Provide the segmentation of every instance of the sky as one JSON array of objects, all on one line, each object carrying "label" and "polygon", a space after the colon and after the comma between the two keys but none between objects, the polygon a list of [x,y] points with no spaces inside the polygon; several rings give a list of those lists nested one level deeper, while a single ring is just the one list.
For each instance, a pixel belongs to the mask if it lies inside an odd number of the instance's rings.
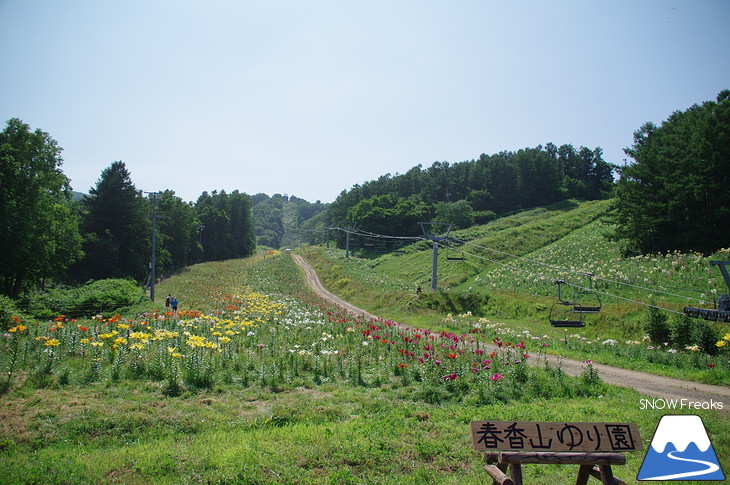
[{"label": "sky", "polygon": [[63,149],[63,169],[75,191],[87,192],[114,161],[123,160],[137,189],[149,192],[171,189],[185,201],[195,201],[204,190],[293,195],[309,201],[333,202],[342,191],[387,174],[404,173],[420,163],[424,169],[436,161],[457,163],[496,153],[552,143],[603,149],[606,162],[622,164],[635,132],[646,122],[660,124],[673,113],[714,99],[721,90],[730,89],[730,0],[258,0],[124,0],[0,0],[0,122],[15,118],[48,133]]}]

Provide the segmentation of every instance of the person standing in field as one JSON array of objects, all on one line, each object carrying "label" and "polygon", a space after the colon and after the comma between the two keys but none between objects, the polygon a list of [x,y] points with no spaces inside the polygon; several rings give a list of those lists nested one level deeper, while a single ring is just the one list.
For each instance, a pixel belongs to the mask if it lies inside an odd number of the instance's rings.
[{"label": "person standing in field", "polygon": [[177,311],[178,303],[179,303],[176,297],[172,297],[171,304],[173,313],[176,313]]},{"label": "person standing in field", "polygon": [[172,298],[172,297],[169,293],[165,300],[165,306],[168,310],[169,309],[171,304]]}]

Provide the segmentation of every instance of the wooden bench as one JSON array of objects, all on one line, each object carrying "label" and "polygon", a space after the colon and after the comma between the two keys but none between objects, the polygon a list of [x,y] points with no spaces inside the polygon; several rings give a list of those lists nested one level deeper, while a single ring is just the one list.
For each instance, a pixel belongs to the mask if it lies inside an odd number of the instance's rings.
[{"label": "wooden bench", "polygon": [[643,450],[643,446],[636,423],[537,422],[506,421],[473,421],[471,425],[473,448],[485,452],[486,470],[497,485],[522,485],[522,464],[564,464],[580,465],[575,485],[586,485],[592,475],[606,485],[617,485],[626,483],[613,476],[612,465],[625,465],[626,459],[623,452]]}]

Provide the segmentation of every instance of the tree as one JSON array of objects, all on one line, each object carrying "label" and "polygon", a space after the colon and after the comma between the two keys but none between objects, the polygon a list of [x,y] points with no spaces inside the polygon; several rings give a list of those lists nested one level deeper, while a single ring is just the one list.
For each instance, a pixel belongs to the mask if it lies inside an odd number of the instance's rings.
[{"label": "tree", "polygon": [[181,268],[193,262],[196,256],[203,252],[199,242],[200,222],[197,220],[194,207],[175,195],[175,191],[167,190],[158,195],[157,201],[159,220],[158,219],[157,244],[158,251],[157,258],[157,273],[161,274]]},{"label": "tree", "polygon": [[204,192],[198,199],[195,205],[197,217],[202,224],[201,240],[205,260],[221,260],[246,257],[252,255],[256,246],[256,241],[253,222],[253,215],[251,197],[236,190],[230,194],[214,191],[210,194]]},{"label": "tree", "polygon": [[456,202],[450,203],[441,202],[436,204],[435,215],[433,222],[454,224],[456,229],[460,229],[467,228],[475,224],[475,214],[473,209],[469,203],[465,200],[461,200]]},{"label": "tree", "polygon": [[90,196],[83,200],[83,212],[81,228],[85,238],[83,246],[86,256],[74,270],[77,279],[130,278],[143,282],[147,276],[151,249],[151,223],[149,217],[151,210],[150,204],[135,187],[131,179],[130,173],[122,161],[116,161],[103,171],[95,187],[90,189]]},{"label": "tree", "polygon": [[348,212],[348,220],[359,223],[358,228],[378,234],[384,234],[400,236],[413,236],[419,233],[418,221],[424,221],[428,213],[427,206],[416,196],[405,198],[389,195],[377,195],[361,201]]},{"label": "tree", "polygon": [[256,246],[256,241],[254,224],[253,219],[253,209],[251,199],[248,195],[234,190],[229,196],[228,211],[230,219],[230,224],[231,236],[233,243],[233,257],[242,258],[250,256],[254,253]]},{"label": "tree", "polygon": [[726,246],[730,236],[730,227],[726,223],[730,213],[730,193],[727,189],[730,182],[730,91],[722,91],[717,98],[717,102],[705,102],[702,106],[695,105],[683,112],[676,111],[659,127],[647,122],[634,133],[634,145],[624,151],[633,159],[633,163],[621,168],[617,191],[616,238],[625,240],[625,254],[645,253],[667,250],[698,251],[709,253]]},{"label": "tree", "polygon": [[0,231],[0,271],[2,279],[1,291],[8,296],[17,297],[24,288],[45,278],[61,275],[69,265],[80,256],[81,241],[77,220],[71,209],[69,180],[61,171],[61,148],[48,134],[38,129],[31,133],[30,126],[15,118],[9,120],[5,129],[0,135]]}]

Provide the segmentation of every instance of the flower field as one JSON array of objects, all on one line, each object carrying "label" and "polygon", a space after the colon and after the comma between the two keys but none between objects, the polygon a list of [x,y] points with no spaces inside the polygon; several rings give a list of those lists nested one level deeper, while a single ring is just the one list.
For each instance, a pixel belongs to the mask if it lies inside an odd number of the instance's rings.
[{"label": "flower field", "polygon": [[699,253],[683,253],[676,251],[625,258],[620,257],[618,245],[607,243],[604,235],[610,228],[600,219],[569,234],[557,243],[551,244],[527,255],[525,260],[511,260],[508,265],[496,267],[470,281],[471,285],[489,288],[518,289],[540,295],[549,296],[555,294],[554,281],[560,278],[576,286],[588,287],[592,282],[581,274],[590,273],[594,275],[592,283],[594,289],[626,298],[637,298],[643,301],[664,301],[696,306],[712,304],[713,298],[727,290],[719,270],[710,266],[710,261],[715,259],[726,260],[730,258],[730,250],[722,250],[708,258]]},{"label": "flower field", "polygon": [[[604,384],[588,360],[580,378],[567,377],[560,369],[525,363],[542,359],[546,351],[561,344],[560,339],[512,329],[468,314],[446,317],[439,325],[454,331],[433,330],[362,318],[318,298],[306,288],[300,269],[287,254],[269,253],[247,259],[195,265],[159,285],[159,294],[172,294],[180,300],[179,311],[74,319],[62,317],[46,322],[16,320],[0,339],[0,367],[3,372],[3,392],[0,396],[0,461],[1,483],[271,483],[475,484],[487,482],[481,455],[470,448],[468,425],[473,419],[595,420],[636,421],[646,437],[654,430],[660,411],[639,411],[639,394]],[[572,467],[528,467],[524,473],[531,483],[574,481]],[[701,409],[700,414],[718,435],[713,442],[719,454],[727,450],[727,422],[721,414]],[[631,478],[641,464],[640,454],[632,454],[619,476]],[[600,346],[597,342],[570,335],[566,345]]]},{"label": "flower field", "polygon": [[23,384],[38,388],[88,384],[99,381],[117,382],[126,378],[157,381],[165,394],[175,396],[186,390],[212,388],[217,382],[282,389],[316,385],[331,381],[369,387],[416,384],[423,399],[433,401],[467,396],[484,402],[517,399],[547,392],[558,395],[602,393],[599,381],[580,382],[559,375],[560,371],[527,367],[526,360],[536,358],[542,347],[528,339],[503,340],[483,332],[479,321],[460,334],[407,327],[385,320],[366,320],[318,298],[305,287],[298,269],[288,255],[266,254],[251,259],[194,266],[160,287],[162,292],[174,294],[181,302],[179,312],[158,312],[135,316],[73,320],[61,316],[49,322],[18,322],[3,335],[0,363],[5,372],[4,389]]}]

